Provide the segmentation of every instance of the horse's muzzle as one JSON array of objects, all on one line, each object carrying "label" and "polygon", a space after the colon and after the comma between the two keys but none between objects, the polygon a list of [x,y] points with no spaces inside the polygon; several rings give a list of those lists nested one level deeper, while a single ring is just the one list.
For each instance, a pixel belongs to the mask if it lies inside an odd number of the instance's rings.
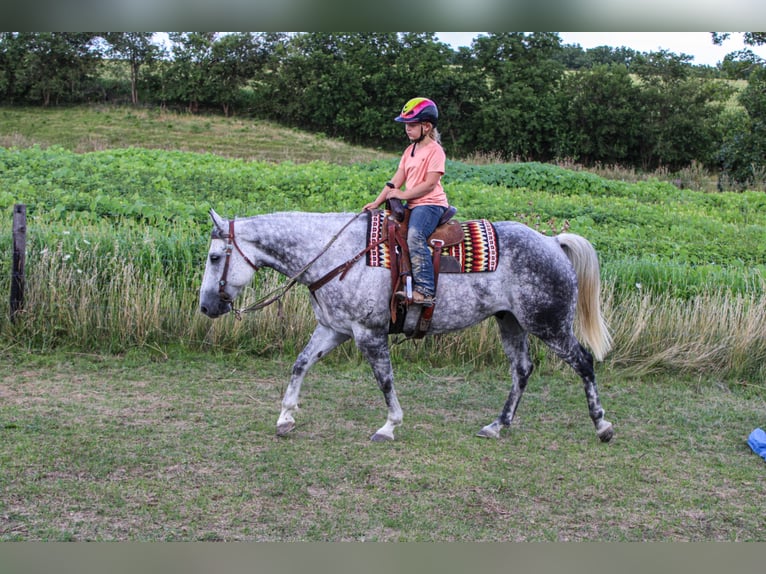
[{"label": "horse's muzzle", "polygon": [[207,316],[214,319],[231,311],[232,309],[232,302],[215,297],[209,300],[205,300],[200,303],[200,311]]}]

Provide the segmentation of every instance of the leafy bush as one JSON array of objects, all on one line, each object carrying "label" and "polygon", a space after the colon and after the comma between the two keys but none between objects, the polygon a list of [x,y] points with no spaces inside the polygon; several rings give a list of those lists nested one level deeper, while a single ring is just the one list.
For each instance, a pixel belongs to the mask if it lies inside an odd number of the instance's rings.
[{"label": "leafy bush", "polygon": [[[38,222],[110,219],[156,225],[169,221],[195,232],[206,228],[208,211],[212,206],[222,214],[240,216],[277,211],[357,211],[376,194],[395,169],[395,161],[384,160],[348,166],[317,162],[303,164],[250,162],[211,155],[129,148],[77,155],[60,148],[11,150],[0,148],[0,209],[8,209],[15,203],[26,203],[29,216]],[[652,181],[630,183],[604,179],[590,173],[573,171],[546,164],[528,163],[475,166],[449,161],[444,183],[452,203],[458,207],[459,218],[556,222],[548,226],[554,231],[564,226],[591,239],[606,264],[626,258],[652,258],[655,262],[687,265],[752,266],[766,262],[766,195],[756,192],[707,194],[678,188],[666,182]]]}]

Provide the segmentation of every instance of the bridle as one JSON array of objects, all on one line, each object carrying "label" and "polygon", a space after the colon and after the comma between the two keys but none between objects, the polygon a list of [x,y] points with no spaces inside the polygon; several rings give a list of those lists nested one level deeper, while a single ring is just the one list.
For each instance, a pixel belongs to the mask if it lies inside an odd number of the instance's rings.
[{"label": "bridle", "polygon": [[[237,309],[231,308],[237,319],[241,319],[241,313],[252,312],[263,308],[281,299],[297,282],[300,277],[324,254],[346,228],[366,211],[363,210],[350,219],[330,240],[321,251],[284,285],[272,291],[255,303],[245,308]],[[228,234],[216,223],[212,233],[212,238],[226,240],[224,268],[220,279],[218,283],[219,287],[218,291],[220,300],[230,304],[232,300],[225,291],[232,252],[235,248],[249,266],[257,272],[260,268],[248,258],[237,243],[234,231],[235,219],[229,219]],[[353,260],[328,273],[321,284],[343,271],[345,276],[345,271],[358,260],[360,256],[356,256]],[[313,291],[321,286],[317,281]]]},{"label": "bridle", "polygon": [[224,268],[220,279],[218,283],[219,287],[219,297],[226,302],[231,302],[231,299],[225,293],[232,251],[234,247],[248,264],[257,272],[259,268],[243,252],[236,241],[234,231],[235,219],[229,221],[229,228],[228,233],[224,232],[220,227],[216,226],[213,232],[213,238],[226,240]]}]

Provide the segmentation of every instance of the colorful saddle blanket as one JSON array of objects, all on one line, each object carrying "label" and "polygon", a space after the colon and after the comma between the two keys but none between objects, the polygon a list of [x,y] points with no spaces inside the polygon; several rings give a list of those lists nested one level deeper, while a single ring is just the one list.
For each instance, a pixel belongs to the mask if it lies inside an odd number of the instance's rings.
[{"label": "colorful saddle blanket", "polygon": [[[461,243],[448,247],[444,247],[441,253],[442,261],[446,258],[453,258],[458,265],[443,265],[441,272],[446,273],[452,272],[459,273],[491,272],[496,270],[498,261],[498,247],[496,231],[492,223],[485,219],[460,222],[464,237]],[[391,264],[388,242],[381,242],[384,235],[385,219],[389,213],[388,211],[379,211],[371,213],[368,229],[368,245],[377,244],[366,253],[366,262],[368,266],[390,268]]]}]

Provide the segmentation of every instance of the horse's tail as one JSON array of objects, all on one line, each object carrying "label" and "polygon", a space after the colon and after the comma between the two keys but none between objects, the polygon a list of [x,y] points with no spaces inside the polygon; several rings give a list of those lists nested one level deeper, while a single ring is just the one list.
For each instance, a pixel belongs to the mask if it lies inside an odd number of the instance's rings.
[{"label": "horse's tail", "polygon": [[591,349],[596,360],[601,361],[609,351],[612,343],[607,324],[602,315],[600,304],[600,270],[597,254],[591,243],[586,239],[578,235],[569,233],[562,233],[557,236],[559,243],[572,263],[577,277],[578,287],[577,313],[583,339]]}]

